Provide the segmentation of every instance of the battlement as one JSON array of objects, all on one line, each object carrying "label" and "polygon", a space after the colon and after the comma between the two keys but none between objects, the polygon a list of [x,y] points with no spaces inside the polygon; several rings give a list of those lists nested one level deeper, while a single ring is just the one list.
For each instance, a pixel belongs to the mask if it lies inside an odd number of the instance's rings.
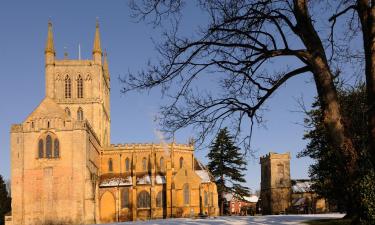
[{"label": "battlement", "polygon": [[180,149],[194,151],[194,146],[189,144],[181,144],[173,143],[174,142],[165,144],[159,143],[133,143],[115,144],[111,144],[108,150],[125,150],[129,149],[129,150],[133,149],[158,148],[163,149],[165,148],[172,149],[170,148],[177,149],[175,148]]},{"label": "battlement", "polygon": [[55,66],[90,66],[94,64],[94,61],[92,60],[88,60],[70,59],[55,59],[55,63],[54,61]]},{"label": "battlement", "polygon": [[283,159],[290,160],[290,152],[282,153],[269,152],[269,153],[265,155],[260,157],[260,163],[262,163],[269,160],[274,159]]}]

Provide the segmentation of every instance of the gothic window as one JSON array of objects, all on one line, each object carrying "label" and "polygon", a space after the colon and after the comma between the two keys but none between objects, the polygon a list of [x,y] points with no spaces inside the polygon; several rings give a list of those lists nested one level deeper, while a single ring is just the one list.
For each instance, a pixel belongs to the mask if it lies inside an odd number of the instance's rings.
[{"label": "gothic window", "polygon": [[71,113],[69,108],[67,107],[66,106],[65,111],[68,116],[71,116]]},{"label": "gothic window", "polygon": [[38,145],[38,156],[39,158],[43,158],[44,156],[44,146],[43,141],[44,140],[40,139]]},{"label": "gothic window", "polygon": [[65,79],[65,98],[71,98],[71,80],[69,76],[67,75]]},{"label": "gothic window", "polygon": [[43,136],[39,139],[38,146],[38,158],[49,158],[47,159],[55,158],[59,158],[60,156],[60,148],[59,141],[55,134],[51,133],[49,133],[42,135]]},{"label": "gothic window", "polygon": [[143,191],[139,193],[137,201],[137,207],[140,208],[150,208],[150,195],[147,191]]},{"label": "gothic window", "polygon": [[164,171],[164,159],[162,156],[160,159],[160,170],[163,171]]},{"label": "gothic window", "polygon": [[129,189],[127,188],[123,188],[121,194],[121,207],[124,208],[129,208]]},{"label": "gothic window", "polygon": [[183,189],[183,194],[184,204],[187,205],[190,203],[190,193],[189,186],[188,184],[184,184]]},{"label": "gothic window", "polygon": [[52,139],[50,135],[47,135],[46,140],[46,158],[52,158]]},{"label": "gothic window", "polygon": [[142,161],[142,167],[143,171],[147,171],[147,159],[145,156]]},{"label": "gothic window", "polygon": [[77,112],[77,120],[79,121],[83,121],[83,112],[82,108],[79,108]]},{"label": "gothic window", "polygon": [[204,205],[207,206],[208,204],[208,195],[207,191],[204,191]]},{"label": "gothic window", "polygon": [[128,172],[129,172],[130,166],[130,162],[129,158],[126,158],[125,163],[125,171]]},{"label": "gothic window", "polygon": [[159,191],[156,198],[156,207],[160,207],[158,208],[164,207],[165,203],[165,195],[163,191]]},{"label": "gothic window", "polygon": [[56,139],[54,141],[54,158],[59,158],[60,154],[59,153],[59,141],[60,140]]},{"label": "gothic window", "polygon": [[180,168],[182,168],[184,161],[183,157],[180,157],[180,162],[179,160],[180,164]]},{"label": "gothic window", "polygon": [[213,205],[214,197],[213,199],[213,194],[214,193],[210,192],[210,199],[211,205]]},{"label": "gothic window", "polygon": [[113,162],[111,157],[108,162],[108,171],[111,172],[113,171]]},{"label": "gothic window", "polygon": [[82,75],[79,75],[77,81],[77,98],[83,98],[83,80],[81,76]]}]

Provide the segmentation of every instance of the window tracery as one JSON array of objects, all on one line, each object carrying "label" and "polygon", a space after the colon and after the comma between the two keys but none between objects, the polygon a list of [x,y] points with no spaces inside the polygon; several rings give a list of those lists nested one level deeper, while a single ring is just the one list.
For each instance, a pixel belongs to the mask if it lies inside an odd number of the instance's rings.
[{"label": "window tracery", "polygon": [[71,80],[69,76],[67,75],[65,79],[65,98],[71,98]]},{"label": "window tracery", "polygon": [[60,156],[60,144],[59,140],[55,134],[49,132],[44,134],[39,138],[38,145],[38,158],[48,158],[46,159],[59,158]]},{"label": "window tracery", "polygon": [[83,80],[81,76],[82,75],[79,75],[77,81],[77,98],[83,98]]},{"label": "window tracery", "polygon": [[143,191],[139,193],[137,201],[137,207],[140,208],[150,208],[150,195],[147,191]]}]

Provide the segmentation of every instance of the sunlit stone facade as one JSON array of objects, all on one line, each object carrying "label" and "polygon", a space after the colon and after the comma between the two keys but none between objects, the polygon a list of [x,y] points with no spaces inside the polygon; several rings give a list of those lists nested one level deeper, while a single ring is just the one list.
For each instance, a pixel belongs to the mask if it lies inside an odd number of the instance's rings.
[{"label": "sunlit stone facade", "polygon": [[41,224],[45,221],[68,221],[74,224],[86,224],[145,219],[177,217],[194,217],[200,214],[218,215],[218,207],[216,186],[206,168],[198,162],[194,156],[194,143],[184,144],[169,143],[165,144],[130,144],[116,145],[110,144],[110,78],[106,56],[102,54],[98,23],[96,28],[92,60],[56,59],[51,24],[48,24],[48,36],[45,51],[45,66],[46,96],[35,110],[20,124],[11,125],[11,171],[12,193],[12,216],[7,218],[7,224],[20,225]]}]

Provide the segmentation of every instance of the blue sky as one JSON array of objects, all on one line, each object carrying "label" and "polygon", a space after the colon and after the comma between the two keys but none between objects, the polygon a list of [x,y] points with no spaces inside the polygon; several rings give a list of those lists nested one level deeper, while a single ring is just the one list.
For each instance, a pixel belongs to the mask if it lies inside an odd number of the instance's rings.
[{"label": "blue sky", "polygon": [[[111,88],[112,143],[147,142],[159,142],[155,133],[156,125],[153,121],[153,117],[158,111],[159,105],[169,100],[161,98],[160,91],[156,90],[146,93],[131,93],[124,96],[120,93],[121,85],[117,77],[124,75],[129,71],[138,71],[145,67],[148,59],[155,59],[157,55],[153,42],[160,38],[160,29],[153,29],[150,25],[143,23],[135,23],[130,17],[130,11],[126,1],[100,1],[96,0],[76,1],[69,0],[63,1],[36,1],[2,0],[0,4],[0,51],[1,79],[0,98],[2,105],[0,112],[0,173],[8,179],[10,175],[9,140],[9,132],[11,124],[20,123],[26,118],[44,97],[44,47],[46,38],[48,17],[53,21],[55,45],[58,58],[62,58],[65,48],[70,58],[78,58],[78,44],[80,44],[82,58],[91,58],[96,16],[99,17],[102,42],[102,47],[107,49],[111,76]],[[291,178],[307,178],[310,159],[296,159],[296,154],[305,147],[306,142],[302,140],[304,128],[300,125],[303,121],[303,114],[296,112],[299,108],[296,99],[302,97],[307,105],[311,104],[313,98],[316,94],[315,87],[311,75],[306,74],[300,77],[293,78],[274,95],[267,104],[268,110],[264,112],[265,127],[256,127],[253,139],[253,147],[256,151],[255,158],[248,159],[248,169],[246,177],[248,186],[254,190],[259,189],[260,175],[259,157],[271,151],[276,152],[290,152],[292,157],[291,166]],[[187,20],[183,23],[182,32],[188,33],[196,30],[196,25],[204,23],[204,15],[200,15],[193,9],[188,9],[186,16]],[[186,143],[193,134],[191,129],[186,129],[176,134],[176,142]],[[205,163],[207,151],[203,149],[196,152],[197,157]]]}]

